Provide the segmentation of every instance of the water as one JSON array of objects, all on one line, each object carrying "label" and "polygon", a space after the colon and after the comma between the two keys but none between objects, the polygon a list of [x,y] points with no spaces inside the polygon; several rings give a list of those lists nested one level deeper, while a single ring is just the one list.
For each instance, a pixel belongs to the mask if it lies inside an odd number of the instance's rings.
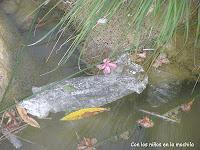
[{"label": "water", "polygon": [[[25,150],[53,150],[57,149],[62,150],[75,150],[79,141],[84,137],[96,138],[100,145],[96,148],[99,150],[132,150],[131,143],[134,142],[144,142],[151,143],[149,142],[165,143],[174,142],[172,143],[190,142],[194,143],[195,147],[190,149],[196,150],[200,149],[200,120],[198,115],[200,112],[200,103],[199,99],[196,100],[190,113],[182,113],[180,124],[173,124],[154,117],[153,120],[155,124],[153,128],[147,129],[140,129],[136,127],[136,121],[146,115],[138,111],[138,109],[143,109],[163,114],[169,110],[191,99],[190,93],[192,88],[192,84],[184,86],[178,98],[172,100],[168,103],[157,108],[151,107],[149,103],[145,100],[146,96],[145,92],[141,95],[130,95],[104,107],[108,107],[112,110],[86,119],[69,122],[64,122],[59,120],[64,116],[64,113],[51,114],[49,119],[41,120],[37,120],[41,127],[40,129],[28,127],[17,135],[22,138],[23,148]],[[41,77],[40,75],[54,69],[57,63],[61,57],[64,51],[68,47],[64,47],[57,55],[53,54],[48,63],[44,63],[49,54],[52,45],[46,46],[45,41],[43,44],[37,45],[28,49],[31,56],[35,61],[34,67],[37,69],[32,72],[35,76],[31,86],[41,86],[63,78],[78,71],[77,62],[77,57],[74,55],[65,66],[54,72]],[[10,142],[4,141],[0,146],[1,149],[10,150],[14,149]],[[131,137],[127,140],[119,139],[119,135],[124,131],[128,131],[131,133]],[[195,92],[199,94],[200,88],[197,88]],[[147,149],[160,149],[159,147],[155,148],[156,147],[150,148]],[[33,40],[38,38],[37,36],[32,38]],[[45,32],[45,30],[41,30],[40,33]],[[177,149],[185,149],[183,148],[174,148]],[[188,150],[191,148],[184,148]],[[140,147],[139,149],[145,149]]]},{"label": "water", "polygon": [[130,145],[132,141],[147,142],[155,142],[153,141],[164,143],[171,142],[175,143],[186,142],[191,142],[195,144],[195,150],[196,150],[200,147],[199,143],[200,137],[199,138],[200,132],[199,126],[200,124],[200,120],[198,116],[200,109],[200,102],[196,101],[193,108],[191,112],[182,114],[181,120],[181,124],[174,124],[160,120],[162,119],[152,118],[155,122],[155,126],[150,129],[145,129],[139,132],[138,137],[132,138],[126,141],[120,139],[116,141],[109,141],[108,138],[119,135],[123,132],[128,130],[134,134],[135,124],[136,126],[136,121],[145,115],[138,111],[139,107],[140,108],[156,112],[164,113],[170,109],[182,103],[190,97],[183,91],[178,100],[164,105],[158,108],[151,108],[149,104],[143,100],[143,96],[137,96],[131,95],[124,98],[118,101],[107,106],[111,108],[110,112],[103,113],[93,117],[86,119],[70,122],[63,122],[58,120],[64,115],[64,113],[54,114],[51,115],[52,120],[39,120],[40,126],[41,124],[41,129],[37,129],[29,127],[23,131],[20,135],[24,138],[36,143],[42,147],[37,148],[33,147],[33,148],[38,150],[43,149],[54,150],[59,147],[59,150],[75,150],[80,137],[95,137],[99,142],[106,141],[101,145],[97,149],[106,150],[115,150],[132,149]]}]

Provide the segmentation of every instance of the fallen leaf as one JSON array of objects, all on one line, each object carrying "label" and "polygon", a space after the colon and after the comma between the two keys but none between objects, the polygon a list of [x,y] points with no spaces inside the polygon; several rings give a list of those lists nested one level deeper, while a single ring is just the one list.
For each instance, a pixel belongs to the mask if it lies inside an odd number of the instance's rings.
[{"label": "fallen leaf", "polygon": [[129,133],[130,132],[127,131],[123,132],[121,135],[120,133],[120,138],[125,139],[123,140],[128,140],[129,138]]},{"label": "fallen leaf", "polygon": [[8,111],[4,112],[5,119],[6,118],[8,118],[8,120],[6,124],[8,124],[12,122],[15,118],[15,113],[10,111]]},{"label": "fallen leaf", "polygon": [[139,63],[143,62],[146,58],[147,54],[145,50],[144,52],[141,52],[132,54],[132,58],[134,62]]},{"label": "fallen leaf", "polygon": [[4,117],[9,119],[8,120],[6,123],[6,127],[9,128],[14,128],[18,126],[19,125],[15,115],[15,112],[13,111],[8,111],[4,112]]},{"label": "fallen leaf", "polygon": [[181,106],[181,110],[185,112],[187,112],[191,110],[193,102],[194,102],[194,99],[189,102],[185,104],[182,104]]},{"label": "fallen leaf", "polygon": [[147,53],[145,52],[141,52],[143,53],[139,53],[136,55],[140,58],[141,58],[145,59],[147,55]]},{"label": "fallen leaf", "polygon": [[153,121],[148,118],[149,117],[144,117],[143,119],[139,119],[137,122],[137,123],[145,128],[150,128],[154,126],[154,125]]},{"label": "fallen leaf", "polygon": [[37,121],[32,118],[28,116],[26,109],[18,105],[16,105],[16,108],[19,114],[23,121],[31,126],[38,128],[40,128],[40,126]]},{"label": "fallen leaf", "polygon": [[165,53],[161,53],[155,61],[153,65],[151,65],[155,68],[157,68],[163,65],[164,64],[169,64],[170,63],[169,59],[168,59],[166,54]]},{"label": "fallen leaf", "polygon": [[63,117],[61,120],[67,121],[68,120],[77,120],[88,117],[93,116],[97,114],[102,112],[109,111],[110,109],[98,107],[94,108],[87,108],[81,109],[77,111],[71,113]]},{"label": "fallen leaf", "polygon": [[95,138],[85,138],[85,136],[81,142],[80,140],[80,144],[79,142],[77,149],[80,150],[94,150],[97,149],[93,146],[97,143],[97,139]]}]

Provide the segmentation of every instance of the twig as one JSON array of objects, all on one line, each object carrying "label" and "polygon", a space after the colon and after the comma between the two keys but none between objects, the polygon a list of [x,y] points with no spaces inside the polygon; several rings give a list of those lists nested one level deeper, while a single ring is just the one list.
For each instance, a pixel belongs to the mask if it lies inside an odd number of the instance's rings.
[{"label": "twig", "polygon": [[147,48],[145,49],[142,50],[144,51],[154,51],[156,49]]},{"label": "twig", "polygon": [[150,112],[142,109],[139,109],[139,111],[150,115],[155,116],[168,121],[175,123],[180,123],[178,121],[171,119],[162,115],[160,115],[154,112]]},{"label": "twig", "polygon": [[192,90],[191,94],[193,94],[194,91],[197,85],[200,78],[200,73],[199,73],[198,77]]},{"label": "twig", "polygon": [[[15,134],[21,131],[27,127],[29,125],[25,124],[21,126],[10,131],[8,132]],[[0,137],[0,142],[6,139],[6,135],[8,134],[5,134]]]}]

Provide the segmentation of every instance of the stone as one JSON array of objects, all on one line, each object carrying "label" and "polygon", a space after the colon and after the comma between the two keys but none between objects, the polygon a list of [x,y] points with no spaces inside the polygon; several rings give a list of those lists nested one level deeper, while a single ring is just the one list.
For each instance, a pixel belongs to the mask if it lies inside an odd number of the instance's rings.
[{"label": "stone", "polygon": [[35,9],[36,11],[37,5],[34,1],[30,0],[3,0],[1,3],[0,8],[5,11],[5,13],[10,15],[16,23],[22,30],[26,30],[29,29],[30,26],[32,21],[32,14]]},{"label": "stone", "polygon": [[[14,100],[18,100],[22,98],[23,97],[27,96],[28,92],[27,93],[28,90],[30,95],[31,93],[31,88],[32,74],[32,70],[35,70],[33,66],[34,66],[33,60],[32,59],[27,52],[28,51],[24,51],[21,56],[19,56],[23,46],[23,39],[20,35],[16,27],[14,24],[5,13],[1,10],[0,11],[0,102],[1,102],[3,97],[5,103],[2,103],[0,103],[0,108],[4,107],[5,104],[6,103],[14,102]],[[11,83],[10,80],[12,79],[12,75],[13,75],[13,79]]]}]

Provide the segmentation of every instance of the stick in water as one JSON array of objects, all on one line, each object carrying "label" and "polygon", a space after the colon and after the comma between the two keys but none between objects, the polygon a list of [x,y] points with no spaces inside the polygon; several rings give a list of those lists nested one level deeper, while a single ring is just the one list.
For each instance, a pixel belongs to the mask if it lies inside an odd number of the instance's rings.
[{"label": "stick in water", "polygon": [[141,109],[139,109],[139,111],[150,115],[155,116],[168,121],[175,123],[180,123],[178,121],[171,119],[162,115],[156,114],[158,113],[151,112]]}]

